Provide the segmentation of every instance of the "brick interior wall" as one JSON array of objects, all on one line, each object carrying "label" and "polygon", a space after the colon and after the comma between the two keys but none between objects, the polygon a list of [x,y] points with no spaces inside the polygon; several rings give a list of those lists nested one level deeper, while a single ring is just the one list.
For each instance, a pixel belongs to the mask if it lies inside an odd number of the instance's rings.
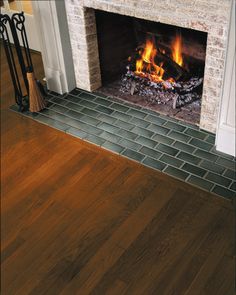
[{"label": "brick interior wall", "polygon": [[231,4],[231,0],[225,0],[221,1],[215,0],[119,0],[66,0],[66,5],[70,37],[72,49],[77,87],[81,88],[85,90],[93,91],[101,86],[101,80],[99,60],[94,9],[98,9],[106,11],[168,24],[207,32],[208,34],[204,82],[200,124],[201,128],[212,132],[216,132],[216,124],[218,116],[223,80],[229,23]]}]

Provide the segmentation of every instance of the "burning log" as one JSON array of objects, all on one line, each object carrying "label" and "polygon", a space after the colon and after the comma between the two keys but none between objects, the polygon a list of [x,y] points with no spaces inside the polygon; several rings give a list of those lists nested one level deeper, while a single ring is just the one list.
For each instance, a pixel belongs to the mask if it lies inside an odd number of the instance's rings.
[{"label": "burning log", "polygon": [[182,81],[187,79],[189,78],[189,74],[188,71],[178,64],[168,56],[166,54],[162,53],[159,51],[156,57],[157,60],[162,61],[165,66],[165,73],[164,77],[168,78],[167,79],[171,77],[172,78],[176,81],[182,80]]},{"label": "burning log", "polygon": [[182,107],[193,102],[193,101],[200,100],[201,92],[203,84],[203,78],[191,78],[189,81],[174,83],[167,81],[154,82],[149,79],[148,80],[148,76],[142,77],[137,75],[129,70],[122,78],[120,91],[124,93],[128,93],[132,95],[140,95],[146,97],[148,101],[152,102],[156,102],[158,104],[165,104],[172,100],[172,105],[174,109]]}]

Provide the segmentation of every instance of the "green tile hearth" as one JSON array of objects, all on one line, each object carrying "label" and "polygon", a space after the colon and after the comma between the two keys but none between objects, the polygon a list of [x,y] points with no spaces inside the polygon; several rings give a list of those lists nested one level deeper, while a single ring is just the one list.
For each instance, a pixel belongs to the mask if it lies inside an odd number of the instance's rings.
[{"label": "green tile hearth", "polygon": [[[215,139],[215,135],[201,129],[173,118],[168,117],[143,107],[130,104],[117,98],[113,98],[97,92],[90,93],[76,88],[68,94],[60,95],[50,91],[47,100],[48,104],[46,109],[41,112],[32,114],[28,111],[20,114],[73,136],[130,159],[138,162],[146,166],[179,179],[188,183],[225,198],[235,198],[236,188],[235,158],[231,156],[220,153],[214,147]],[[17,105],[10,108],[18,113]]]}]

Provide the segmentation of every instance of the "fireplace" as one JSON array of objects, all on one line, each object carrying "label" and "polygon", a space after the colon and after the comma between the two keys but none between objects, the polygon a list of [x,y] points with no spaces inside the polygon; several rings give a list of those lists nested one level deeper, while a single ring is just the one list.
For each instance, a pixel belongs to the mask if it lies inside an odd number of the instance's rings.
[{"label": "fireplace", "polygon": [[195,30],[182,28],[174,26],[106,12],[96,10],[95,12],[102,86],[98,91],[107,95],[118,97],[133,104],[148,108],[163,114],[183,120],[193,124],[199,125],[200,120],[201,102],[205,62],[207,33]]},{"label": "fireplace", "polygon": [[[93,91],[97,90],[102,86],[106,86],[108,82],[109,78],[115,78],[115,74],[105,79],[107,69],[104,71],[104,66],[99,55],[99,30],[97,23],[98,10],[110,14],[114,14],[130,18],[134,20],[144,20],[148,23],[178,27],[182,34],[184,41],[186,41],[186,30],[192,30],[192,36],[198,33],[198,37],[194,39],[201,48],[201,57],[198,61],[202,60],[201,71],[202,73],[204,70],[202,90],[198,90],[201,97],[201,103],[199,109],[200,114],[196,120],[197,124],[200,115],[199,125],[202,129],[216,133],[216,124],[219,113],[219,107],[223,83],[225,57],[227,45],[228,28],[231,5],[231,0],[226,0],[220,3],[216,0],[199,0],[191,1],[186,5],[186,0],[164,0],[160,1],[150,0],[142,0],[138,1],[134,0],[113,0],[109,1],[101,0],[67,0],[66,4],[68,24],[74,64],[76,83],[76,87],[89,91]],[[126,49],[132,49],[138,46],[137,42],[130,41]],[[154,35],[162,34],[160,26],[159,29],[155,29]],[[190,57],[194,58],[195,53],[191,52]],[[184,47],[187,47],[188,42],[184,42]],[[125,54],[126,61],[130,55]],[[126,38],[125,33],[121,38]],[[197,49],[193,45],[191,49]],[[170,26],[167,30],[171,31]],[[182,52],[186,57],[186,53]]]}]

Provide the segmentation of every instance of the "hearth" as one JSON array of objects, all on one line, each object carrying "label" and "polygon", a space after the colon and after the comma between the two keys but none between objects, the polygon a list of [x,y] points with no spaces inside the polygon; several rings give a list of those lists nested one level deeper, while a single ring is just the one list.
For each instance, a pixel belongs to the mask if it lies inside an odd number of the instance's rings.
[{"label": "hearth", "polygon": [[107,95],[118,97],[132,103],[194,124],[199,125],[201,108],[206,49],[207,33],[160,23],[96,10],[95,14],[96,22],[98,43],[102,85],[99,91]]},{"label": "hearth", "polygon": [[[101,71],[104,76],[104,72],[101,66],[101,53],[99,57],[98,42],[98,37],[99,31],[96,24],[97,18],[96,11],[101,11],[110,14],[116,14],[123,16],[124,26],[129,19],[149,21],[150,22],[175,26],[181,28],[183,40],[184,49],[187,45],[183,31],[186,29],[192,30],[190,35],[195,42],[195,31],[202,32],[207,43],[203,51],[205,58],[204,78],[201,102],[201,110],[199,127],[210,132],[216,132],[217,120],[219,116],[219,108],[222,91],[229,22],[232,0],[221,1],[213,0],[209,1],[203,0],[188,1],[187,6],[185,0],[164,0],[160,1],[150,0],[112,0],[108,1],[100,0],[66,0],[66,6],[69,32],[72,49],[76,86],[84,90],[92,92],[98,90],[102,85]],[[125,26],[132,31],[132,35],[118,27],[119,36],[114,33],[112,53],[118,47],[117,40],[128,38],[129,42],[126,43],[126,49],[123,48],[120,52],[126,61],[133,51],[140,43],[131,44],[133,37],[133,26]],[[192,46],[192,49],[196,52],[202,52],[198,47]],[[114,30],[116,25],[114,17],[112,26]],[[157,34],[161,34],[158,30]]]}]

